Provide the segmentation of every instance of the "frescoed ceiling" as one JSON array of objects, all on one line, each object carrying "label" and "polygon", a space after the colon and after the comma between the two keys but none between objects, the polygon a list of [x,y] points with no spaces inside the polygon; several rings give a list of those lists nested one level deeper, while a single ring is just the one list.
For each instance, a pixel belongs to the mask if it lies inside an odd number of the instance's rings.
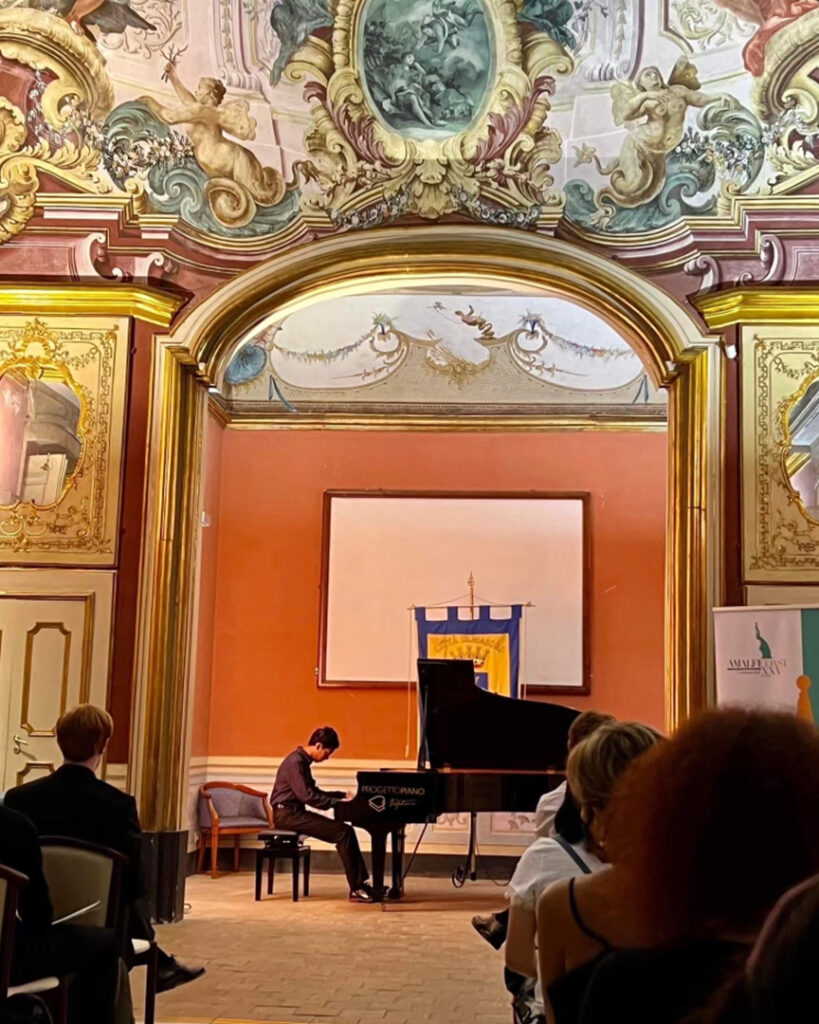
[{"label": "frescoed ceiling", "polygon": [[502,292],[411,290],[325,300],[259,326],[235,355],[225,375],[221,394],[235,416],[269,412],[309,413],[339,411],[374,413],[537,413],[580,414],[665,421],[665,395],[652,387],[635,352],[608,324],[590,312],[564,299]]},{"label": "frescoed ceiling", "polygon": [[[735,227],[754,211],[790,207],[794,196],[813,196],[819,181],[819,0],[0,0],[0,241],[11,240],[46,217],[67,222],[77,213],[67,196],[83,195],[83,209],[115,210],[137,247],[200,252],[205,262],[253,259],[323,234],[408,219],[460,218],[573,235],[625,248],[668,235],[683,223],[703,233]],[[765,273],[778,256],[755,241]],[[133,274],[164,264],[142,257]]]}]

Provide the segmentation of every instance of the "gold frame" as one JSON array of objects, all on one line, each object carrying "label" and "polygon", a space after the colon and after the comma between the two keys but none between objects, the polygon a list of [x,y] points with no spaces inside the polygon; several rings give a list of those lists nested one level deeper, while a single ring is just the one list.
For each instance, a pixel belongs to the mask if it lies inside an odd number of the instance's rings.
[{"label": "gold frame", "polygon": [[217,386],[242,339],[266,317],[283,315],[326,297],[417,285],[499,284],[568,297],[603,317],[633,344],[654,384],[669,389],[669,517],[666,622],[666,718],[671,729],[708,702],[710,694],[712,635],[710,608],[721,602],[721,467],[722,463],[721,360],[718,337],[704,334],[689,313],[670,296],[632,271],[582,248],[538,234],[476,225],[438,225],[344,233],[298,248],[249,269],[192,310],[154,348],[148,478],[131,753],[132,778],[148,830],[183,829],[189,729],[189,697],[195,617],[203,427],[207,411],[207,386]]},{"label": "gold frame", "polygon": [[[797,403],[803,399],[812,386],[819,385],[819,368],[817,371],[805,379],[795,393],[783,403],[781,414],[781,428],[782,439],[780,443],[781,453],[782,470],[786,486],[793,502],[808,522],[813,525],[819,527],[819,520],[810,514],[805,506],[801,495],[792,485],[791,479],[809,460],[811,456],[807,453],[798,453],[791,455],[792,440],[790,422],[791,411]],[[789,468],[789,461],[794,464]]]},{"label": "gold frame", "polygon": [[82,403],[79,427],[83,448],[79,464],[59,501],[49,506],[23,502],[0,507],[0,565],[17,565],[109,567],[115,565],[119,535],[118,529],[132,324],[129,317],[166,327],[184,301],[181,297],[134,285],[53,285],[4,282],[0,286],[0,372],[18,365],[56,372],[69,382]]},{"label": "gold frame", "polygon": [[785,472],[782,409],[805,378],[819,372],[819,352],[815,341],[819,319],[819,289],[791,286],[765,286],[714,293],[696,297],[693,301],[711,327],[719,329],[738,325],[741,387],[742,533],[742,570],[744,583],[810,583],[819,578],[819,558],[816,553],[819,536],[819,525],[800,511]]},{"label": "gold frame", "polygon": [[129,323],[125,317],[110,318],[91,314],[75,317],[50,315],[45,319],[0,312],[0,376],[8,370],[22,370],[30,380],[50,376],[68,385],[81,403],[77,432],[82,447],[79,460],[56,502],[41,504],[26,500],[0,506],[0,562],[4,565],[40,565],[113,566],[117,556],[122,447],[124,443],[129,357]]}]

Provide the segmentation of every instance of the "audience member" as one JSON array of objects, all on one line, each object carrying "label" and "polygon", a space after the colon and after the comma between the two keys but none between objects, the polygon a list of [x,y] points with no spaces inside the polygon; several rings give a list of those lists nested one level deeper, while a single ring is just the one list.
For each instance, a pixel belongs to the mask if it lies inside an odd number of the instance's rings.
[{"label": "audience member", "polygon": [[[581,794],[582,813],[585,817],[585,837],[571,843],[558,833],[554,838],[537,838],[521,857],[510,884],[510,918],[506,952],[506,968],[526,977],[535,978],[537,974],[535,938],[537,929],[536,912],[539,898],[548,886],[558,880],[592,873],[604,868],[605,858],[602,846],[604,831],[604,812],[616,784],[630,762],[654,745],[661,737],[654,729],[638,723],[617,723],[613,721],[602,725],[572,748],[567,765],[569,792]],[[544,1011],[537,995],[530,1005],[530,1016],[538,1017]]]},{"label": "audience member", "polygon": [[683,726],[673,738],[648,753],[628,770],[609,807],[604,845],[614,867],[610,871],[554,884],[542,895],[538,909],[538,957],[549,1022],[595,1024],[623,1019],[638,1024],[675,1024],[703,1005],[744,962],[768,912],[785,890],[819,871],[819,817],[815,812],[819,780],[819,735],[813,726],[791,715],[739,709],[706,712]]},{"label": "audience member", "polygon": [[[584,832],[578,809],[565,779],[556,788],[545,793],[540,797],[535,812],[535,835],[539,838],[548,838],[557,833],[570,843],[578,843],[584,838]],[[487,916],[475,915],[471,923],[478,933],[498,950],[506,940],[509,921],[509,908]],[[584,739],[602,725],[616,721],[612,715],[591,710],[580,713],[574,720],[569,728],[567,746],[569,752]]]},{"label": "audience member", "polygon": [[776,1024],[804,1019],[806,1008],[816,1003],[815,981],[819,967],[819,876],[815,876],[788,891],[780,900],[766,921],[743,970],[716,996],[705,1010],[690,1017],[686,1024]]},{"label": "audience member", "polygon": [[[142,833],[134,798],[97,778],[95,774],[102,761],[113,732],[113,721],[109,713],[88,703],[65,712],[56,725],[57,741],[64,758],[64,764],[52,774],[8,791],[5,797],[6,805],[21,812],[32,821],[39,834],[71,837],[117,850],[129,858],[130,867],[126,874],[124,887],[129,916],[126,938],[153,939],[154,933],[146,910],[142,862]],[[157,990],[161,992],[191,981],[204,973],[204,967],[191,968],[183,966],[172,956],[160,949]],[[123,953],[127,963],[130,956],[130,943]]]},{"label": "audience member", "polygon": [[113,933],[107,929],[70,922],[54,924],[49,892],[42,866],[42,857],[38,835],[28,818],[0,804],[0,863],[27,876],[29,883],[20,889],[12,961],[12,985],[18,985],[44,977],[74,975],[69,988],[69,1016],[73,1024],[110,1024],[116,997],[119,955]]}]

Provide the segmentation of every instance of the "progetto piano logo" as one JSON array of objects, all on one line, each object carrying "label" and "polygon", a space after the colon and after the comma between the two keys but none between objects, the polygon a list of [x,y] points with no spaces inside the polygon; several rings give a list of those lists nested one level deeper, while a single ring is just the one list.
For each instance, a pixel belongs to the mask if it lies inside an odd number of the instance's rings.
[{"label": "progetto piano logo", "polygon": [[386,797],[383,795],[377,795],[370,798],[368,802],[369,807],[374,811],[379,813],[384,811],[386,807]]}]

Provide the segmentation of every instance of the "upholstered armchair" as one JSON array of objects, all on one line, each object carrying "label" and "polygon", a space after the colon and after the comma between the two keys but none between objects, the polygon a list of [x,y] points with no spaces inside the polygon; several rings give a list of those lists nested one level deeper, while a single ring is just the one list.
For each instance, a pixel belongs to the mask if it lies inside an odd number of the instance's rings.
[{"label": "upholstered armchair", "polygon": [[262,830],[273,827],[273,814],[266,795],[262,792],[240,784],[214,781],[201,786],[199,793],[199,815],[200,835],[198,855],[197,873],[204,869],[206,850],[210,846],[211,856],[211,876],[215,878],[217,874],[219,836],[233,836],[234,870],[238,870],[240,837],[245,834],[257,834]]}]

